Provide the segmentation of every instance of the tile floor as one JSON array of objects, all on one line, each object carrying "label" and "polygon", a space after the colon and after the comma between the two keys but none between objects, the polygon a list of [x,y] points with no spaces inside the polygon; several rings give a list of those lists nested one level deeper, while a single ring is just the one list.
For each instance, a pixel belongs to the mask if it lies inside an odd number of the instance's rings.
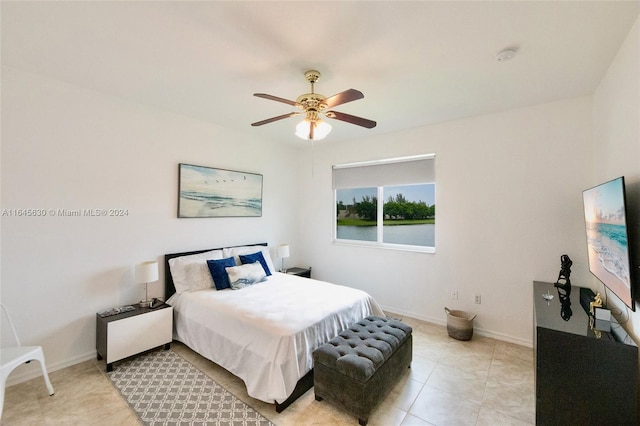
[{"label": "tile floor", "polygon": [[[457,341],[448,336],[445,327],[408,318],[402,319],[413,327],[414,348],[412,366],[401,378],[389,396],[374,410],[368,425],[401,426],[442,425],[535,425],[534,369],[532,349],[476,335],[468,342]],[[88,361],[49,374],[56,393],[49,398],[42,379],[38,378],[7,388],[1,425],[139,425],[139,421],[104,373],[104,362]],[[278,426],[299,425],[358,425],[357,420],[335,408],[328,403],[315,401],[312,389],[282,413],[276,413],[274,406],[248,397],[244,385],[239,379],[179,343],[173,343],[172,348],[238,397],[256,409]]]}]

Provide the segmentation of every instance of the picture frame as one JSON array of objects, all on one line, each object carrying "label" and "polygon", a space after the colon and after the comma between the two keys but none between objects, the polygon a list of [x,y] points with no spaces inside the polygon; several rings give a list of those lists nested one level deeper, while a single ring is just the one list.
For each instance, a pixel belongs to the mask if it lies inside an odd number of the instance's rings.
[{"label": "picture frame", "polygon": [[179,168],[178,211],[178,218],[246,217],[262,217],[262,209],[263,176],[259,174],[180,163]]}]

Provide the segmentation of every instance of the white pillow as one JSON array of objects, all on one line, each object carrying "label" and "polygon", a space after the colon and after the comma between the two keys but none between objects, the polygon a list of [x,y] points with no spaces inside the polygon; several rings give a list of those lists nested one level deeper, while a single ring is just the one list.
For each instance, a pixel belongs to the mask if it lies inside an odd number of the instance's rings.
[{"label": "white pillow", "polygon": [[256,252],[261,251],[269,269],[273,273],[277,271],[274,267],[273,263],[270,256],[269,248],[266,246],[256,246],[246,246],[226,248],[223,249],[223,257],[225,258],[233,256],[237,266],[242,264],[239,257],[241,255],[251,254]]},{"label": "white pillow", "polygon": [[178,294],[188,291],[196,291],[213,287],[215,290],[215,287],[206,261],[212,259],[223,259],[223,250],[213,250],[203,253],[173,258],[169,260],[169,264],[175,287]]},{"label": "white pillow", "polygon": [[226,267],[225,269],[229,277],[230,285],[233,290],[238,290],[266,280],[266,274],[260,262],[256,262],[254,263],[231,267]]}]

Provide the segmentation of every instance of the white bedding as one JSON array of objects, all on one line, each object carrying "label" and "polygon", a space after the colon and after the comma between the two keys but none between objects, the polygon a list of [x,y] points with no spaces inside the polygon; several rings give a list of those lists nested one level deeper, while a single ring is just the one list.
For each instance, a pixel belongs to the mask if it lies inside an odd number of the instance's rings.
[{"label": "white bedding", "polygon": [[239,290],[218,290],[212,289],[176,294],[168,301],[175,309],[175,338],[231,372],[243,380],[251,397],[270,403],[284,401],[294,389],[298,380],[312,369],[312,351],[367,315],[385,316],[383,311],[372,297],[361,290],[276,272],[267,281]]}]

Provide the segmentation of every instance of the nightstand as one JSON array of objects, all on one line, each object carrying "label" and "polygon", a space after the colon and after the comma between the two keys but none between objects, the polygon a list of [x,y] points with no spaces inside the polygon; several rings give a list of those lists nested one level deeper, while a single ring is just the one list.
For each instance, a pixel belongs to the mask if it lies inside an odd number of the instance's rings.
[{"label": "nightstand", "polygon": [[104,317],[96,313],[96,347],[98,360],[105,359],[107,372],[113,371],[113,363],[120,360],[163,345],[167,351],[172,341],[173,323],[173,308],[166,303],[154,309],[140,307],[140,304],[133,304],[134,310]]},{"label": "nightstand", "polygon": [[288,274],[294,275],[307,278],[311,278],[311,268],[292,267],[287,269],[286,272]]}]

